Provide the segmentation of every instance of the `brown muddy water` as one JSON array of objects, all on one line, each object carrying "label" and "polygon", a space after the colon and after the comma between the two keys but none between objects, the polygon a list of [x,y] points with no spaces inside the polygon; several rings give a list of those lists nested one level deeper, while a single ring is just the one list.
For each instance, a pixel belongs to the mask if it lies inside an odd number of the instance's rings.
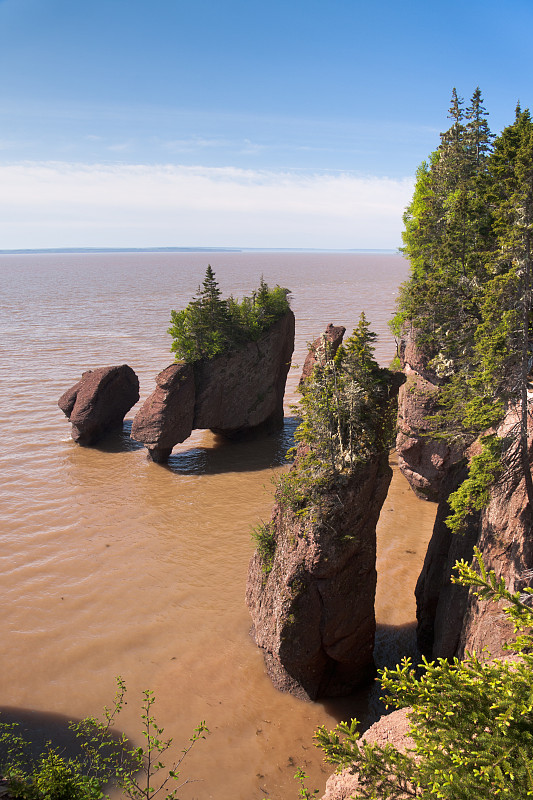
[{"label": "brown muddy water", "polygon": [[[223,292],[240,297],[257,286],[262,273],[267,283],[291,288],[296,319],[295,364],[302,365],[308,343],[330,322],[345,325],[350,333],[363,309],[380,338],[376,356],[385,364],[394,356],[394,342],[387,329],[398,287],[407,274],[407,264],[399,255],[324,253],[235,253],[149,253],[0,255],[1,428],[0,545],[1,650],[0,705],[13,718],[23,718],[44,736],[68,719],[97,713],[113,700],[115,675],[122,675],[128,686],[128,701],[120,727],[137,740],[141,691],[148,687],[156,693],[155,713],[180,750],[199,721],[205,720],[212,734],[189,755],[182,774],[202,780],[185,788],[180,797],[225,800],[289,800],[299,793],[292,776],[300,765],[308,772],[310,786],[322,790],[329,770],[311,741],[315,727],[355,716],[368,725],[379,712],[377,688],[334,702],[307,704],[274,690],[265,674],[262,657],[248,635],[250,623],[244,601],[248,560],[253,550],[249,528],[270,516],[274,477],[281,471],[295,425],[288,406],[296,400],[297,367],[289,374],[286,424],[283,433],[257,442],[227,443],[202,430],[174,450],[168,467],[152,464],[124,430],[95,450],[77,447],[69,437],[69,424],[57,407],[57,398],[89,368],[128,362],[141,378],[141,401],[154,389],[154,376],[170,362],[168,329],[170,309],[186,306],[211,262]],[[435,506],[417,500],[397,471],[378,526],[377,663],[392,663],[413,646],[414,589],[434,517]]]}]

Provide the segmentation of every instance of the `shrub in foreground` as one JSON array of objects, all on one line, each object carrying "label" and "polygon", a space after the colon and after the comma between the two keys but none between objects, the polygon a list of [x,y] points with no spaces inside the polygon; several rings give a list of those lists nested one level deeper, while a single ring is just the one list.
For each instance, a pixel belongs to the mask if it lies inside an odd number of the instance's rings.
[{"label": "shrub in foreground", "polygon": [[533,679],[533,612],[530,606],[533,590],[527,587],[522,594],[509,592],[502,579],[485,569],[479,551],[475,551],[479,572],[463,561],[456,564],[457,582],[474,587],[478,596],[508,603],[504,613],[512,619],[518,636],[506,646],[512,658],[481,661],[474,652],[463,661],[439,659],[433,663],[424,660],[417,672],[407,658],[394,669],[381,670],[381,679],[387,705],[410,708],[411,735],[415,746],[403,753],[391,745],[360,743],[356,720],[338,725],[332,732],[320,727],[315,736],[328,762],[351,770],[358,775],[359,787],[353,799],[372,798],[383,800],[412,797],[428,799],[465,800],[488,800],[495,797],[522,800],[533,797]]},{"label": "shrub in foreground", "polygon": [[209,732],[204,722],[200,723],[179,756],[169,768],[160,760],[169,749],[173,740],[164,736],[164,729],[158,725],[151,709],[155,701],[153,692],[144,690],[141,708],[141,724],[144,743],[134,748],[124,735],[113,735],[113,725],[125,702],[126,687],[122,678],[118,677],[116,694],[111,708],[105,708],[103,721],[90,716],[69,726],[79,740],[80,756],[68,758],[49,742],[44,751],[36,756],[32,755],[30,742],[21,735],[19,725],[0,722],[0,773],[7,779],[10,795],[21,800],[99,800],[109,797],[104,792],[112,787],[121,789],[123,797],[133,800],[149,800],[156,797],[166,800],[176,800],[178,791],[192,779],[181,778],[181,764],[195,743]]}]

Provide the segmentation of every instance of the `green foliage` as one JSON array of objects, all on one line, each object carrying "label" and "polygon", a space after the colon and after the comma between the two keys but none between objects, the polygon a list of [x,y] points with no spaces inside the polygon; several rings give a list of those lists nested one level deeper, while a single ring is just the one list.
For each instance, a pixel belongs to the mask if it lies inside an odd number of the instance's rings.
[{"label": "green foliage", "polygon": [[318,788],[312,791],[308,789],[305,782],[309,776],[300,768],[298,768],[296,774],[295,772],[294,778],[298,781],[300,785],[299,792],[299,797],[303,800],[311,800],[319,794]]},{"label": "green foliage", "polygon": [[319,509],[322,497],[333,484],[337,474],[331,471],[329,464],[316,455],[311,448],[300,452],[298,458],[289,471],[282,473],[276,481],[276,499],[283,508],[290,509],[297,516],[302,518],[308,517]]},{"label": "green foliage", "polygon": [[174,338],[170,350],[176,354],[176,359],[188,362],[211,358],[255,340],[289,309],[288,290],[278,286],[271,290],[261,277],[259,288],[239,303],[233,297],[223,300],[212,267],[208,265],[203,283],[196,295],[186,308],[180,311],[171,311],[171,326],[167,332]]},{"label": "green foliage", "polygon": [[[519,426],[505,444],[511,449],[518,441],[529,503],[533,508],[533,482],[530,472],[527,439],[527,387],[531,347],[533,208],[533,124],[529,112],[517,108],[515,121],[495,139],[489,130],[479,87],[466,110],[454,89],[450,111],[451,127],[441,135],[440,146],[419,169],[413,199],[405,213],[404,252],[411,262],[411,277],[400,289],[397,312],[390,326],[398,337],[408,324],[439,382],[438,413],[428,418],[433,436],[467,444],[502,421],[508,402],[516,404],[521,417]],[[454,512],[450,522],[455,531],[470,508],[478,510],[488,487],[486,480],[499,474],[494,464],[489,469],[487,453],[473,465],[468,482],[453,498]]]},{"label": "green foliage", "polygon": [[533,613],[530,604],[533,590],[528,588],[521,594],[508,592],[504,581],[485,569],[479,551],[476,551],[478,570],[461,560],[456,566],[458,583],[475,587],[479,597],[507,603],[504,613],[510,617],[520,636],[506,648],[520,658],[510,661],[504,660],[482,661],[474,654],[469,654],[464,661],[439,659],[435,662],[422,661],[420,674],[412,668],[410,660],[406,658],[397,668],[381,670],[381,682],[386,693],[385,702],[396,707],[410,707],[410,733],[415,745],[404,753],[389,745],[362,744],[359,740],[356,720],[338,725],[332,732],[320,727],[315,737],[327,760],[339,768],[348,767],[358,775],[359,788],[352,798],[378,798],[382,800],[409,797],[461,800],[504,798],[524,800],[533,796],[533,672],[532,637]]},{"label": "green foliage", "polygon": [[411,278],[401,287],[396,315],[391,324],[396,335],[401,335],[402,327],[409,322],[416,331],[419,343],[432,357],[429,363],[443,383],[441,392],[442,412],[433,421],[440,430],[447,430],[451,439],[459,434],[476,435],[501,419],[505,402],[516,390],[524,354],[523,342],[528,333],[523,321],[531,306],[529,241],[533,219],[533,126],[528,112],[518,112],[516,122],[504,130],[493,144],[478,87],[464,116],[455,89],[450,112],[452,127],[442,135],[440,147],[419,170],[413,199],[405,214],[404,251],[411,263]]},{"label": "green foliage", "polygon": [[172,744],[172,739],[163,737],[164,729],[158,725],[152,711],[155,700],[153,692],[144,690],[141,711],[143,745],[133,748],[123,733],[119,736],[113,735],[112,728],[125,702],[126,687],[122,678],[118,677],[116,694],[112,708],[105,708],[103,721],[90,716],[69,726],[79,740],[81,757],[67,759],[48,742],[45,752],[34,758],[29,743],[19,732],[19,726],[0,722],[0,748],[2,755],[0,770],[7,779],[9,790],[14,797],[23,800],[99,800],[105,797],[104,790],[107,785],[120,788],[124,796],[132,800],[147,800],[159,796],[168,800],[176,800],[178,791],[191,780],[179,777],[181,764],[196,742],[209,732],[203,721],[198,726],[181,754],[171,767],[166,767],[161,758]]},{"label": "green foliage", "polygon": [[344,344],[339,347],[334,358],[330,357],[327,341],[324,337],[323,350],[316,354],[317,361],[312,374],[304,384],[299,408],[302,421],[295,434],[296,441],[305,446],[312,452],[312,456],[327,467],[333,475],[351,469],[374,454],[388,448],[392,440],[392,431],[387,408],[388,386],[390,379],[390,371],[381,369],[373,357],[376,334],[370,331],[368,321],[362,312],[358,325]]},{"label": "green foliage", "polygon": [[392,443],[395,420],[395,401],[389,398],[391,372],[381,368],[373,358],[375,335],[371,330],[363,312],[357,327],[333,357],[329,342],[325,335],[315,355],[316,365],[301,389],[302,397],[297,410],[302,420],[295,433],[297,458],[291,469],[280,476],[277,483],[276,498],[280,505],[301,517],[320,514],[324,502],[330,503],[333,489],[338,480],[350,475],[358,466],[377,454],[388,451]]},{"label": "green foliage", "polygon": [[480,453],[473,457],[469,465],[469,472],[468,476],[458,489],[449,496],[448,500],[452,513],[446,520],[446,524],[453,533],[461,533],[470,516],[476,511],[481,511],[489,501],[489,490],[502,471],[501,455],[503,447],[503,441],[496,436],[492,435],[481,438],[482,449]]},{"label": "green foliage", "polygon": [[43,752],[37,756],[32,755],[31,745],[21,732],[20,726],[15,723],[4,723],[0,721],[0,773],[7,779],[9,791],[12,796],[24,800],[97,800],[103,796],[101,782],[93,776],[86,774],[80,761],[73,758],[65,758],[48,742]]},{"label": "green foliage", "polygon": [[262,563],[262,571],[265,576],[269,574],[273,565],[276,548],[275,527],[272,521],[268,523],[261,523],[252,529],[252,537]]}]

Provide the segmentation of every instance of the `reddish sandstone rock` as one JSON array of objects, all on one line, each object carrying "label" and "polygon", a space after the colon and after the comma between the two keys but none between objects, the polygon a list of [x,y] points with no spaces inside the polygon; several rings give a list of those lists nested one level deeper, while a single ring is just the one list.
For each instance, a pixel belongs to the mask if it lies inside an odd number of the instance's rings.
[{"label": "reddish sandstone rock", "polygon": [[283,402],[286,380],[294,347],[294,313],[290,310],[264,333],[258,341],[248,343],[237,351],[222,355],[208,361],[199,361],[194,364],[196,393],[193,428],[209,428],[216,433],[229,437],[257,430],[272,430],[282,426],[284,417]]},{"label": "reddish sandstone rock", "polygon": [[189,437],[193,427],[195,396],[195,382],[192,364],[176,363],[163,370],[156,378],[156,389],[145,402],[137,413],[133,421],[131,435],[133,439],[142,443],[147,447],[150,459],[159,463],[167,460],[175,444],[183,441]]},{"label": "reddish sandstone rock", "polygon": [[470,562],[473,552],[473,548],[477,540],[479,523],[479,514],[474,515],[461,535],[453,534],[446,525],[446,518],[452,513],[447,501],[448,495],[457,488],[467,476],[468,472],[466,464],[461,464],[450,470],[447,477],[439,486],[443,497],[438,506],[432,536],[428,545],[423,567],[418,579],[415,590],[417,609],[417,638],[420,651],[429,658],[437,657],[452,658],[457,654],[469,593],[467,588],[451,582],[450,578],[456,561],[462,559]]},{"label": "reddish sandstone rock", "polygon": [[188,364],[181,363],[170,365],[156,379],[157,387],[134,418],[131,436],[146,445],[151,459],[158,462],[166,461],[175,445],[188,438],[193,429],[208,429],[228,437],[281,427],[283,423],[283,400],[286,380],[294,346],[294,314],[290,310],[271,326],[258,341],[250,342],[239,349],[211,359]]},{"label": "reddish sandstone rock", "polygon": [[299,386],[301,388],[304,382],[311,374],[320,354],[324,352],[324,337],[327,341],[328,345],[328,357],[333,358],[337,351],[341,343],[346,330],[345,326],[334,326],[330,323],[326,328],[325,332],[313,342],[309,349],[302,371]]},{"label": "reddish sandstone rock", "polygon": [[408,367],[433,383],[439,384],[441,382],[429,365],[435,353],[426,346],[419,343],[419,338],[417,330],[410,325],[406,325],[403,329],[401,338],[399,343],[398,352],[402,369]]},{"label": "reddish sandstone rock", "polygon": [[60,408],[70,420],[72,427],[72,438],[81,445],[93,445],[113,429],[121,427],[126,414],[139,399],[139,383],[135,372],[127,365],[104,367],[84,372],[80,381],[64,393],[58,402]]},{"label": "reddish sandstone rock", "polygon": [[[411,709],[405,708],[395,711],[381,718],[366,731],[361,738],[361,743],[376,744],[381,747],[391,745],[401,752],[405,751],[414,747],[414,743],[409,734],[410,726],[408,715]],[[358,775],[348,767],[340,772],[332,775],[327,781],[325,793],[321,800],[348,800],[357,792],[365,791],[359,782]],[[405,794],[405,798],[413,796]],[[395,795],[400,800],[401,796]]]},{"label": "reddish sandstone rock", "polygon": [[393,473],[388,464],[387,453],[358,468],[350,477],[342,476],[322,495],[320,512],[303,517],[277,503],[274,509],[271,522],[276,544],[273,566],[268,575],[264,574],[260,555],[256,552],[250,562],[246,599],[253,621],[252,636],[262,649],[268,673],[277,688],[305,699],[349,694],[356,687],[374,676],[373,652],[375,628],[374,603],[376,579],[376,524]]},{"label": "reddish sandstone rock", "polygon": [[396,443],[399,467],[414,491],[420,498],[437,501],[442,497],[444,485],[451,468],[463,458],[465,445],[451,445],[445,441],[431,436],[432,425],[427,419],[439,413],[439,385],[415,371],[406,363],[405,372],[407,379],[400,389],[398,397],[398,431]]},{"label": "reddish sandstone rock", "polygon": [[[468,440],[453,446],[427,435],[432,430],[427,418],[438,413],[439,390],[440,380],[427,368],[428,358],[417,346],[414,332],[408,330],[400,346],[401,360],[408,380],[400,390],[399,401],[397,446],[400,468],[417,495],[439,501],[434,529],[416,589],[419,648],[430,657],[463,657],[466,651],[475,650],[480,653],[484,647],[495,656],[501,654],[503,644],[512,631],[501,610],[489,601],[480,601],[469,590],[450,581],[455,562],[460,559],[471,560],[474,546],[479,547],[487,567],[503,577],[512,590],[521,589],[533,564],[532,522],[520,469],[507,470],[505,477],[491,488],[489,502],[484,510],[471,515],[462,534],[451,534],[445,522],[451,511],[446,500],[468,475],[468,462],[479,450],[479,444]],[[517,410],[510,406],[498,432],[503,437],[514,428],[516,438]],[[533,421],[530,417],[529,424],[530,461],[533,461]]]},{"label": "reddish sandstone rock", "polygon": [[407,379],[400,389],[398,397],[398,431],[396,443],[399,467],[418,497],[438,502],[448,488],[446,484],[450,470],[463,459],[467,444],[450,444],[442,439],[431,437],[431,431],[435,425],[428,420],[439,414],[439,388],[442,381],[429,366],[433,354],[417,344],[417,331],[406,325],[399,346],[399,353],[401,365]]},{"label": "reddish sandstone rock", "polygon": [[[509,589],[516,592],[531,584],[531,571],[533,567],[533,526],[532,511],[528,504],[524,477],[520,468],[511,469],[491,487],[489,502],[480,515],[476,545],[480,550],[487,569],[493,569],[499,577],[503,577]],[[512,637],[513,628],[507,617],[502,614],[502,609],[490,601],[481,601],[470,592],[463,622],[457,654],[461,658],[469,651],[481,652],[484,646],[493,657],[504,655],[503,643]],[[518,410],[510,406],[498,431],[498,436],[505,436],[518,422]],[[528,441],[530,469],[533,462],[533,411],[530,410],[528,420]]]}]

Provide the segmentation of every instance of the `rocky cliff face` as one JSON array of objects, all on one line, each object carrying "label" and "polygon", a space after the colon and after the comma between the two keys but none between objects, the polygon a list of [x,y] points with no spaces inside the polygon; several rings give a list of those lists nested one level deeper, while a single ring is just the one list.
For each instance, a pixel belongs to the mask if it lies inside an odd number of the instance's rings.
[{"label": "rocky cliff face", "polygon": [[84,372],[80,381],[64,393],[58,402],[60,408],[70,420],[72,427],[72,438],[81,445],[94,445],[110,431],[121,427],[126,414],[139,399],[139,381],[134,371],[127,365],[104,367]]},{"label": "rocky cliff face", "polygon": [[448,480],[450,469],[464,457],[464,449],[459,446],[451,446],[442,440],[432,439],[428,434],[430,430],[429,417],[438,414],[439,389],[440,381],[434,372],[427,367],[429,357],[416,347],[414,330],[407,330],[400,344],[400,362],[406,376],[406,381],[400,389],[398,399],[398,432],[396,444],[399,467],[418,496],[428,500],[439,501],[448,491]]},{"label": "rocky cliff face", "polygon": [[[531,571],[533,567],[533,530],[531,510],[528,505],[524,479],[520,470],[510,471],[491,488],[489,502],[479,517],[477,528],[476,545],[481,551],[486,566],[504,578],[511,591],[519,591],[525,586],[531,585]],[[493,656],[506,655],[501,645],[512,635],[512,627],[495,604],[488,601],[481,601],[471,594],[468,598],[457,653],[462,658],[467,650],[480,652],[484,646]],[[516,410],[510,406],[497,434],[503,436],[513,428],[518,420]],[[533,465],[533,415],[530,410],[528,426],[529,463]]]},{"label": "rocky cliff face", "polygon": [[294,314],[290,310],[257,341],[249,343],[240,349],[207,361],[200,361],[190,365],[176,364],[167,367],[156,379],[157,388],[147,400],[134,418],[132,429],[132,437],[146,445],[150,456],[156,462],[166,461],[174,446],[189,437],[193,429],[209,429],[228,437],[279,427],[283,422],[283,400],[286,380],[294,347]]},{"label": "rocky cliff face", "polygon": [[[466,446],[452,448],[424,434],[428,429],[425,417],[438,411],[438,379],[427,368],[424,357],[409,333],[401,349],[403,364],[408,382],[400,389],[398,446],[400,468],[417,494],[439,501],[434,529],[416,589],[419,647],[430,657],[462,657],[467,649],[480,652],[485,646],[495,656],[502,653],[502,645],[512,632],[494,603],[480,601],[463,587],[451,583],[450,578],[456,559],[472,560],[474,545],[481,550],[486,566],[505,578],[508,585],[516,591],[524,585],[526,572],[533,567],[533,546],[531,540],[531,516],[527,505],[524,481],[519,472],[509,473],[506,478],[491,488],[489,504],[482,512],[472,516],[464,534],[452,534],[444,523],[450,512],[446,499],[462,482],[467,474],[467,464],[472,451]],[[497,435],[504,436],[517,422],[516,410],[510,407]],[[533,421],[530,427],[530,464],[533,460]]]},{"label": "rocky cliff face", "polygon": [[349,477],[340,476],[338,482],[325,491],[321,499],[321,509],[302,517],[278,501],[272,514],[271,528],[275,542],[275,552],[271,571],[265,575],[265,566],[258,552],[252,557],[247,584],[246,600],[253,620],[252,634],[258,646],[262,648],[268,673],[277,688],[305,699],[348,694],[358,685],[374,675],[373,651],[375,628],[374,603],[376,580],[376,525],[392,475],[387,456],[383,454],[368,464],[362,465]]},{"label": "rocky cliff face", "polygon": [[[252,636],[263,652],[268,673],[277,688],[305,699],[348,694],[375,674],[373,654],[375,630],[374,604],[376,581],[376,526],[392,475],[388,462],[388,452],[376,452],[365,461],[329,474],[326,485],[320,485],[313,479],[312,487],[307,486],[300,473],[312,452],[309,446],[300,443],[295,461],[284,484],[278,487],[272,518],[262,533],[268,541],[268,559],[259,548],[250,561],[246,598],[252,619]],[[389,374],[389,390],[375,397],[385,411],[398,391],[398,382]],[[344,328],[329,325],[324,335],[335,351],[341,342]],[[311,347],[302,381],[310,375],[316,360],[316,352]],[[287,495],[301,491],[308,501],[304,509]],[[322,469],[320,461],[308,468],[315,472]],[[324,343],[321,336],[315,343],[318,348]]]},{"label": "rocky cliff face", "polygon": [[324,347],[326,342],[329,349],[328,357],[333,358],[342,342],[346,329],[344,326],[333,326],[330,322],[327,326],[324,334],[313,341],[310,347],[304,363],[299,384],[300,390],[307,379],[311,376],[314,367],[318,362],[318,357],[321,352],[324,357]]},{"label": "rocky cliff face", "polygon": [[208,428],[229,438],[256,429],[275,429],[283,424],[283,400],[287,375],[289,370],[294,346],[295,321],[293,312],[289,311],[280,319],[256,342],[251,342],[236,352],[207,361],[201,361],[194,364],[196,390],[193,428]]},{"label": "rocky cliff face", "polygon": [[156,388],[134,417],[131,434],[132,438],[145,444],[152,459],[157,462],[163,462],[167,460],[175,444],[188,438],[192,432],[194,420],[195,382],[194,371],[191,364],[177,363],[169,366],[156,377]]}]

